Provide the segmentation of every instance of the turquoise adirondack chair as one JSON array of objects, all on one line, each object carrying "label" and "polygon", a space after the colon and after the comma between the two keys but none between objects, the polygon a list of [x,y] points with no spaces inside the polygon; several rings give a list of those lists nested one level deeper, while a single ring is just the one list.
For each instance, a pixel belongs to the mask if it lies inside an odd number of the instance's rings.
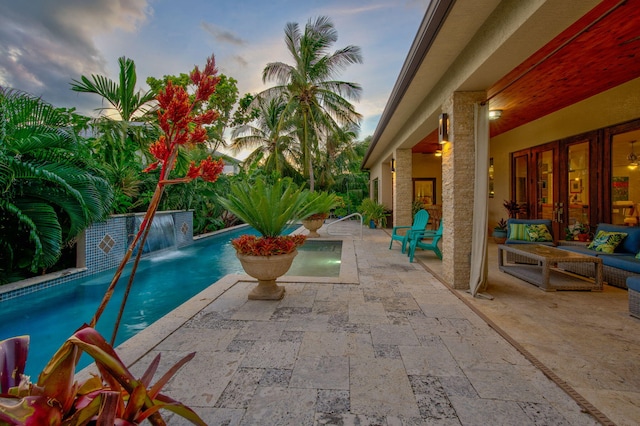
[{"label": "turquoise adirondack chair", "polygon": [[[429,218],[429,214],[426,210],[422,209],[415,214],[412,226],[394,226],[392,230],[391,240],[390,242],[389,249],[391,249],[394,240],[401,242],[402,253],[405,253],[406,249],[407,242],[409,241],[409,237],[413,232],[417,232],[424,231],[427,225]],[[398,230],[406,230],[405,234],[398,234]]]},{"label": "turquoise adirondack chair", "polygon": [[416,249],[419,248],[432,251],[437,255],[439,259],[442,259],[442,253],[438,246],[438,243],[442,237],[443,233],[443,220],[441,220],[440,225],[437,231],[433,231],[413,232],[410,238],[409,243],[408,255],[411,263],[413,261]]}]

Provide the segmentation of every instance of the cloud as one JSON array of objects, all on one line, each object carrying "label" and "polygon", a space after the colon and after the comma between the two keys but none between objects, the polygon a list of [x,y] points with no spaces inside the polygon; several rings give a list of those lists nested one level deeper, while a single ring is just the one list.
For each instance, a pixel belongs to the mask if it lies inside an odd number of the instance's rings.
[{"label": "cloud", "polygon": [[54,2],[43,0],[17,2],[10,0],[0,0],[0,86],[19,88],[47,100],[55,100],[57,106],[78,106],[80,110],[90,108],[89,104],[97,101],[87,96],[77,97],[76,93],[71,91],[69,85],[72,79],[79,79],[81,75],[104,74],[105,60],[95,45],[93,37],[116,30],[133,32],[147,19],[149,12],[146,0],[98,0],[89,2],[80,0],[58,0]]},{"label": "cloud", "polygon": [[237,46],[242,46],[247,45],[245,41],[231,32],[223,29],[213,24],[206,22],[201,22],[201,26],[205,31],[213,36],[217,40],[222,43],[226,43],[231,44]]}]

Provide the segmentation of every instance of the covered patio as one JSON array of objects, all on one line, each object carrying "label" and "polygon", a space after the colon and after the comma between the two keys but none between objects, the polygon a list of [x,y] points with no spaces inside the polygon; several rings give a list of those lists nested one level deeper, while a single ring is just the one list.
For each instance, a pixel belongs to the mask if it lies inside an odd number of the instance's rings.
[{"label": "covered patio", "polygon": [[[578,394],[609,416],[610,420],[619,425],[633,425],[640,416],[640,381],[638,352],[640,348],[639,320],[629,316],[627,290],[604,284],[603,292],[579,291],[566,291],[546,292],[535,286],[498,270],[497,245],[491,241],[488,246],[488,284],[485,293],[493,298],[473,297],[465,290],[456,290],[456,294],[521,351],[530,355],[545,372],[556,376],[559,381],[567,384]],[[443,264],[433,253],[417,251],[414,259],[440,280],[443,275]]]}]

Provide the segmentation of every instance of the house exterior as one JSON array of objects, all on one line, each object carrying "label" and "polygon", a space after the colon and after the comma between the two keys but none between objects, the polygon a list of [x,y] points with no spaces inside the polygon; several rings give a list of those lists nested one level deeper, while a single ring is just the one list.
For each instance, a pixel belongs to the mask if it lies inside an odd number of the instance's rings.
[{"label": "house exterior", "polygon": [[[640,213],[640,168],[636,169],[640,156],[640,0],[432,0],[421,24],[361,166],[370,171],[372,197],[393,211],[393,225],[410,225],[413,201],[440,206],[446,232],[442,242],[444,280],[457,289],[469,288],[473,217],[480,211],[474,201],[489,206],[485,226],[487,234],[507,213],[502,204],[511,199],[524,206],[520,217],[553,219],[554,237],[563,239],[566,226],[580,221],[594,228],[599,222],[636,224]],[[488,137],[488,157],[476,145],[485,132]],[[487,114],[497,114],[501,117],[490,120]],[[488,130],[483,130],[482,123],[488,123]]]}]

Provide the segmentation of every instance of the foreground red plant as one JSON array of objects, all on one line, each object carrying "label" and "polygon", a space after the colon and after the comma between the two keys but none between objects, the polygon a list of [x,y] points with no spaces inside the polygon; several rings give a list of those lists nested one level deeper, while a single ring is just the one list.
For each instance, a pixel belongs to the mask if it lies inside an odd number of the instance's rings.
[{"label": "foreground red plant", "polygon": [[[164,386],[180,367],[193,358],[195,353],[188,354],[171,368],[154,384],[150,383],[159,365],[160,355],[154,359],[140,379],[136,379],[129,371],[112,348],[96,330],[85,325],[66,341],[45,367],[34,385],[23,377],[18,379],[24,370],[29,341],[28,335],[0,341],[0,411],[0,425],[72,425],[77,426],[90,424],[105,425],[136,425],[146,420],[155,425],[165,425],[158,412],[162,409],[169,410],[198,425],[207,425],[194,411],[160,392]],[[93,375],[80,384],[75,381],[74,374],[77,358],[83,351],[93,357],[101,377]],[[10,356],[16,351],[23,355],[16,357]]]}]

